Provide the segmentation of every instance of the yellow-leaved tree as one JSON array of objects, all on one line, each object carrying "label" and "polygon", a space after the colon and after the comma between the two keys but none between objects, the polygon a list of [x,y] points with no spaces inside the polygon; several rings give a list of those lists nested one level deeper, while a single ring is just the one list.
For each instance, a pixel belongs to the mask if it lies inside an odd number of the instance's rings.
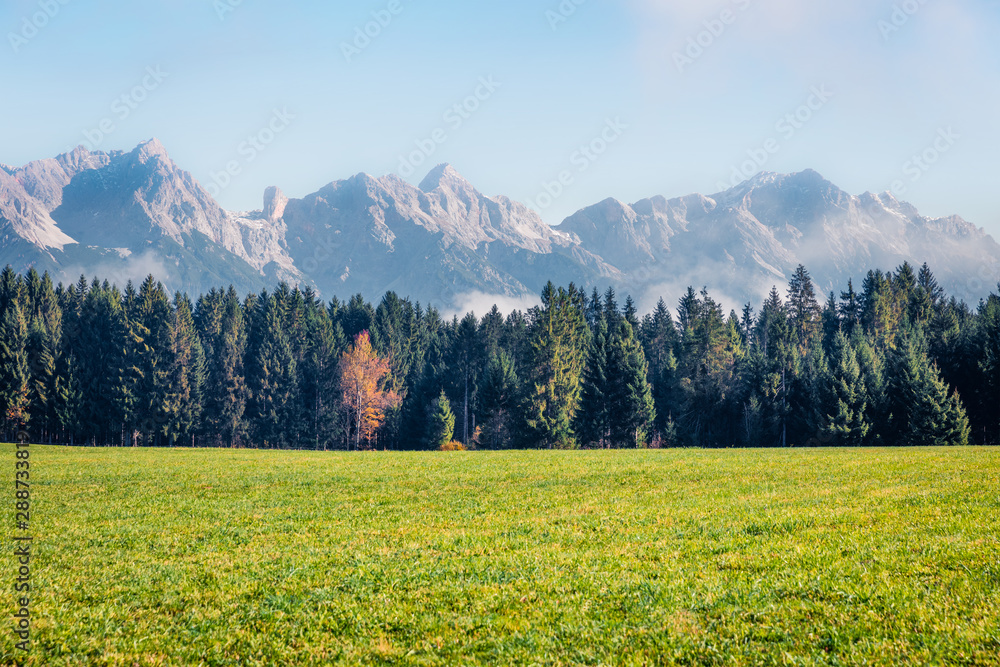
[{"label": "yellow-leaved tree", "polygon": [[339,371],[339,384],[341,395],[341,409],[346,417],[348,447],[360,450],[363,442],[369,448],[377,432],[384,422],[386,410],[399,405],[401,401],[399,395],[385,387],[392,371],[389,360],[380,358],[373,348],[368,331],[362,331],[355,339],[350,349],[341,355]]}]

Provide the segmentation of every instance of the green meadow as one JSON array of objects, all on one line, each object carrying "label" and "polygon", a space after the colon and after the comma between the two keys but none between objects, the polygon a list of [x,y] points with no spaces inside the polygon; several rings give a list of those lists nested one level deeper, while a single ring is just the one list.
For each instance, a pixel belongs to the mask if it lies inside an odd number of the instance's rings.
[{"label": "green meadow", "polygon": [[[1000,665],[1000,450],[975,448],[878,450],[767,450],[361,454],[230,450],[72,449],[31,446],[32,650],[22,655],[11,628],[0,632],[0,662],[52,665],[850,665]],[[6,548],[0,563],[4,606],[13,614],[14,549]],[[7,474],[8,535],[14,535],[14,447],[0,446]]]}]

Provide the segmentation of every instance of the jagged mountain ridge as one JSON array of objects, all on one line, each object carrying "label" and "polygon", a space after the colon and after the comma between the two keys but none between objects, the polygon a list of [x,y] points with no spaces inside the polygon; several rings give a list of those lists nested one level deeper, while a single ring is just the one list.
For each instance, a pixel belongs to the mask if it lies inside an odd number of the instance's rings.
[{"label": "jagged mountain ridge", "polygon": [[648,308],[661,294],[672,299],[689,285],[706,286],[731,304],[757,300],[773,285],[782,286],[800,261],[810,268],[821,292],[841,288],[851,276],[859,278],[870,268],[892,268],[905,261],[930,264],[950,291],[973,302],[990,289],[982,277],[1000,263],[1000,247],[988,234],[958,217],[930,219],[888,194],[851,196],[812,171],[786,175],[764,173],[726,192],[669,199],[659,195],[629,205],[611,198],[579,211],[556,227],[547,226],[534,211],[508,197],[485,197],[449,165],[437,166],[415,187],[394,175],[378,178],[363,174],[331,183],[302,198],[288,198],[277,186],[266,189],[260,211],[226,212],[192,176],[173,163],[163,146],[154,139],[129,152],[88,152],[82,147],[53,159],[36,161],[19,168],[0,166],[0,262],[52,271],[60,279],[73,280],[81,274],[107,276],[121,283],[152,271],[172,289],[197,293],[231,283],[243,292],[271,288],[278,279],[312,287],[327,297],[361,293],[371,300],[390,290],[447,308],[458,306],[468,294],[513,297],[536,295],[546,281],[615,287],[634,295]]},{"label": "jagged mountain ridge", "polygon": [[799,263],[807,265],[821,293],[842,289],[850,276],[859,279],[872,268],[892,269],[907,261],[918,266],[927,261],[949,292],[975,302],[993,286],[983,282],[987,275],[996,276],[1000,260],[1000,246],[983,230],[957,216],[937,219],[922,217],[912,205],[897,200],[889,193],[851,196],[811,170],[789,175],[762,173],[732,189],[711,196],[695,195],[671,199],[658,196],[629,205],[610,199],[575,213],[555,229],[577,236],[585,247],[602,247],[605,259],[617,266],[630,265],[634,289],[648,294],[675,293],[688,285],[707,286],[736,302],[757,301],[773,284],[781,288]]},{"label": "jagged mountain ridge", "polygon": [[272,246],[281,242],[278,229],[269,229],[264,239],[254,238],[246,221],[222,209],[190,173],[179,169],[156,139],[140,144],[134,151],[90,152],[82,147],[53,159],[36,161],[0,175],[0,230],[10,231],[30,244],[3,242],[0,259],[22,270],[31,265],[48,270],[67,280],[74,272],[107,276],[121,283],[153,270],[171,287],[196,293],[219,284],[234,284],[244,289],[255,289],[274,279],[299,279],[289,259]]},{"label": "jagged mountain ridge", "polygon": [[266,202],[265,209],[282,209],[281,219],[287,226],[287,242],[292,257],[309,278],[323,290],[343,294],[359,293],[377,295],[391,289],[429,303],[452,305],[458,296],[473,291],[506,296],[536,294],[547,280],[587,282],[621,281],[623,274],[579,246],[573,239],[550,228],[530,209],[504,197],[490,198],[481,194],[450,167],[444,165],[432,171],[417,189],[393,174],[379,179],[363,174],[330,184],[301,199],[287,199],[278,191],[279,205]]}]

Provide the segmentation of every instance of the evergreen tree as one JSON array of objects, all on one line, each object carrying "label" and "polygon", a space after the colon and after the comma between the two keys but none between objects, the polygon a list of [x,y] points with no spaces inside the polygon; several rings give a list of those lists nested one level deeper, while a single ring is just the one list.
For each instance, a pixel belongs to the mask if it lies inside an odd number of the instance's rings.
[{"label": "evergreen tree", "polygon": [[776,288],[772,288],[768,298],[764,304],[757,322],[757,329],[754,338],[764,357],[781,365],[786,364],[790,353],[788,345],[790,329],[786,310]]},{"label": "evergreen tree", "polygon": [[625,318],[620,322],[618,332],[611,338],[607,348],[606,375],[608,415],[608,435],[611,446],[639,448],[647,444],[647,438],[655,418],[655,409],[652,390],[647,377],[648,367],[641,345],[634,335],[632,327]]},{"label": "evergreen tree", "polygon": [[590,329],[595,329],[603,313],[603,304],[598,290],[595,286],[587,303],[585,314],[587,323]]},{"label": "evergreen tree", "polygon": [[823,344],[824,350],[829,354],[832,350],[836,335],[841,332],[841,324],[837,302],[834,293],[830,292],[826,305],[823,310],[822,317],[822,324]]},{"label": "evergreen tree", "polygon": [[501,349],[505,331],[505,319],[498,307],[494,305],[491,310],[481,321],[479,325],[480,358],[488,363]]},{"label": "evergreen tree", "polygon": [[164,444],[169,441],[171,419],[168,402],[171,391],[171,375],[174,365],[172,355],[172,327],[174,315],[169,299],[163,286],[150,274],[140,287],[134,303],[127,308],[129,322],[141,343],[135,363],[125,365],[138,369],[138,385],[135,392],[135,418],[140,437],[145,438],[152,444]]},{"label": "evergreen tree", "polygon": [[374,323],[374,309],[364,299],[362,295],[358,294],[351,298],[344,308],[338,310],[336,319],[348,340],[353,340],[363,331],[371,331]]},{"label": "evergreen tree", "polygon": [[882,445],[892,439],[889,425],[888,384],[886,378],[886,361],[881,352],[870,344],[859,329],[850,340],[851,347],[855,351],[860,369],[866,403],[865,420],[870,426],[867,443],[873,445]]},{"label": "evergreen tree", "polygon": [[[133,341],[127,334],[129,330],[121,294],[115,289],[105,289],[95,283],[95,287],[88,288],[68,348],[64,353],[72,356],[72,367],[79,400],[74,420],[76,436],[93,444],[131,444],[128,437],[132,403],[137,393],[136,382],[138,370],[129,365],[131,359],[126,356],[127,346]],[[63,389],[69,391],[71,385],[67,383]],[[126,378],[125,371],[135,371]]]},{"label": "evergreen tree", "polygon": [[842,292],[840,297],[839,314],[844,330],[848,336],[854,333],[855,329],[859,326],[862,315],[862,309],[859,295],[855,291],[853,285],[853,279],[848,279],[848,291]]},{"label": "evergreen tree", "polygon": [[1000,440],[1000,285],[998,285],[998,294],[992,294],[980,309],[980,324],[976,343],[979,373],[975,377],[973,383],[979,387],[979,410],[982,415],[983,444],[997,444]]},{"label": "evergreen tree", "polygon": [[247,332],[243,308],[234,289],[230,287],[226,294],[218,293],[200,301],[198,309],[199,332],[206,351],[205,407],[203,413],[202,431],[216,443],[235,447],[241,442],[247,431],[245,416],[248,394],[244,366],[247,343]]},{"label": "evergreen tree", "polygon": [[899,314],[896,304],[895,296],[892,291],[891,277],[878,270],[868,272],[864,281],[859,299],[861,316],[860,322],[864,329],[878,344],[883,351],[891,349],[895,346],[895,338],[899,325]]},{"label": "evergreen tree", "polygon": [[825,429],[825,415],[822,408],[824,400],[824,390],[829,384],[829,366],[819,339],[813,339],[808,348],[802,356],[794,358],[792,367],[786,379],[788,394],[788,410],[789,414],[786,445],[814,447],[829,444],[829,436]]},{"label": "evergreen tree", "polygon": [[639,327],[639,323],[637,309],[631,295],[627,295],[623,314],[624,320],[632,327],[633,331],[638,331]]},{"label": "evergreen tree", "polygon": [[711,298],[706,290],[692,300],[693,289],[689,289],[688,295],[680,301],[679,318],[683,324],[681,350],[678,367],[682,407],[676,418],[679,429],[691,445],[711,447],[731,446],[735,440],[735,421],[730,413],[734,406],[726,399],[735,388],[735,370],[738,352],[734,347],[733,328],[724,320],[721,306]]},{"label": "evergreen tree", "polygon": [[918,331],[902,336],[899,347],[893,352],[889,397],[889,432],[891,436],[890,443],[899,446],[963,446],[968,444],[969,426],[966,414],[956,393],[950,394],[936,367],[932,366],[926,354],[922,337]]},{"label": "evergreen tree", "polygon": [[917,276],[909,262],[905,262],[897,268],[895,275],[891,277],[891,284],[895,299],[897,312],[899,313],[901,318],[907,318],[910,324],[914,324],[913,320],[909,318],[911,314],[911,307],[916,296],[917,284]]},{"label": "evergreen tree", "polygon": [[328,312],[313,294],[307,292],[305,316],[303,326],[304,348],[302,357],[298,362],[300,389],[305,419],[303,444],[308,444],[314,448],[326,450],[340,438],[338,418],[337,371],[338,359],[345,346],[344,336],[338,325],[331,320]]},{"label": "evergreen tree", "polygon": [[490,449],[510,448],[513,444],[515,437],[515,422],[519,392],[519,383],[513,362],[505,350],[500,349],[491,357],[486,371],[481,401],[484,418],[485,442]]},{"label": "evergreen tree", "polygon": [[909,320],[916,326],[926,327],[933,318],[941,301],[943,293],[928,265],[924,263],[918,274],[909,305]]},{"label": "evergreen tree", "polygon": [[263,294],[260,298],[260,305],[254,321],[249,341],[247,382],[249,393],[247,411],[251,436],[263,446],[273,448],[284,448],[298,444],[302,434],[294,429],[296,424],[297,376],[295,361],[292,349],[282,323],[281,302],[274,296]]},{"label": "evergreen tree", "polygon": [[825,432],[830,440],[829,444],[850,447],[858,447],[866,444],[870,426],[866,419],[867,413],[867,396],[860,366],[857,356],[848,339],[842,332],[837,332],[833,340],[828,381],[822,404],[825,409]]},{"label": "evergreen tree", "polygon": [[390,385],[393,391],[402,392],[413,362],[410,343],[412,338],[410,313],[413,307],[408,300],[402,299],[393,291],[385,294],[374,314],[371,333],[372,341],[379,355],[392,360],[393,371]]},{"label": "evergreen tree", "polygon": [[168,384],[169,388],[164,408],[168,420],[167,433],[170,444],[194,444],[194,435],[199,428],[204,399],[203,393],[206,373],[204,352],[195,327],[190,300],[185,296],[176,294],[173,307],[173,319],[170,335],[170,366]]},{"label": "evergreen tree", "polygon": [[616,292],[613,287],[608,287],[604,296],[604,301],[603,316],[608,321],[610,326],[614,326],[621,314],[617,301]]},{"label": "evergreen tree", "polygon": [[689,286],[685,295],[680,299],[678,307],[678,320],[681,331],[686,332],[690,330],[693,322],[698,317],[699,300],[696,292],[692,286]]},{"label": "evergreen tree", "polygon": [[803,349],[820,330],[822,312],[816,297],[815,290],[810,276],[804,265],[799,265],[792,277],[789,284],[787,307],[793,338]]},{"label": "evergreen tree", "polygon": [[446,357],[449,350],[449,342],[444,325],[437,310],[430,308],[419,316],[416,321],[414,341],[415,357],[419,361],[415,366],[408,384],[407,399],[402,409],[401,422],[401,442],[403,446],[413,448],[423,447],[427,440],[427,417],[431,404],[443,390],[448,372]]},{"label": "evergreen tree", "polygon": [[10,265],[7,265],[0,274],[0,318],[16,306],[20,307],[22,300],[23,281]]},{"label": "evergreen tree", "polygon": [[453,348],[453,359],[452,368],[456,371],[455,377],[458,381],[455,394],[461,396],[461,417],[459,433],[463,444],[469,445],[471,436],[475,428],[474,424],[475,420],[474,410],[477,399],[481,351],[478,338],[478,320],[472,312],[461,320],[456,332]]},{"label": "evergreen tree", "polygon": [[652,388],[656,415],[655,428],[666,439],[668,424],[672,427],[671,444],[676,441],[676,426],[673,422],[673,416],[678,413],[679,405],[678,396],[679,392],[677,372],[678,366],[676,354],[680,338],[672,317],[662,297],[652,314],[644,319],[641,329],[641,335],[644,351],[649,367],[648,375]]},{"label": "evergreen tree", "polygon": [[51,441],[52,434],[57,427],[55,407],[56,359],[55,352],[59,343],[48,332],[41,318],[37,317],[32,320],[25,347],[26,356],[29,363],[30,376],[29,385],[29,402],[30,430],[41,440]]},{"label": "evergreen tree", "polygon": [[568,289],[554,287],[550,281],[542,292],[542,306],[535,315],[530,334],[530,390],[525,411],[527,426],[534,444],[543,448],[574,448],[576,444],[572,426],[580,399],[582,374],[585,361],[586,339],[587,333],[584,315],[585,299],[572,283]]},{"label": "evergreen tree", "polygon": [[575,431],[582,446],[589,447],[606,448],[610,446],[611,416],[611,408],[609,392],[610,388],[608,373],[609,344],[607,322],[602,313],[592,337],[587,361],[583,377],[580,407],[577,414]]},{"label": "evergreen tree", "polygon": [[454,440],[454,436],[456,417],[443,390],[438,398],[433,401],[427,431],[428,437],[427,448],[436,450],[441,449]]},{"label": "evergreen tree", "polygon": [[[16,439],[17,432],[23,430],[29,421],[30,389],[31,377],[26,349],[27,337],[27,329],[24,316],[17,295],[0,295],[0,308],[3,312],[0,333],[0,413],[4,421],[5,440],[10,441]],[[0,289],[2,293],[6,288],[6,284]],[[6,278],[6,273],[0,280]]]},{"label": "evergreen tree", "polygon": [[749,348],[754,341],[755,315],[754,310],[751,304],[747,303],[743,308],[740,323],[741,332],[744,340],[744,344]]}]

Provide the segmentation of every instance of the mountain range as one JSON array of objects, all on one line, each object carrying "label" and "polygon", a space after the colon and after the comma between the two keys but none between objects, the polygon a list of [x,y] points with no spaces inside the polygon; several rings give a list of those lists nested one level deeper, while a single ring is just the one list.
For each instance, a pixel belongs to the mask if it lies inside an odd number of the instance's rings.
[{"label": "mountain range", "polygon": [[377,178],[364,174],[333,182],[302,198],[289,198],[277,186],[266,189],[260,211],[225,211],[191,174],[178,167],[155,138],[130,151],[91,152],[81,147],[52,159],[36,161],[19,168],[0,165],[0,262],[22,272],[32,265],[64,281],[95,275],[121,284],[152,273],[170,289],[197,294],[232,283],[240,292],[259,291],[283,281],[311,287],[326,297],[360,294],[375,300],[389,290],[448,310],[537,295],[546,282],[615,288],[633,295],[644,309],[662,295],[672,303],[689,285],[708,289],[727,304],[757,303],[773,284],[782,288],[799,263],[807,265],[820,292],[842,289],[850,277],[860,280],[869,269],[928,262],[948,292],[975,303],[992,288],[1000,261],[1000,245],[983,230],[957,216],[930,219],[889,193],[851,196],[811,170],[789,175],[763,173],[725,192],[668,199],[658,195],[629,205],[611,198],[579,211],[557,226],[549,226],[531,209],[504,196],[486,197],[449,165],[436,166],[416,188],[395,175]]}]

